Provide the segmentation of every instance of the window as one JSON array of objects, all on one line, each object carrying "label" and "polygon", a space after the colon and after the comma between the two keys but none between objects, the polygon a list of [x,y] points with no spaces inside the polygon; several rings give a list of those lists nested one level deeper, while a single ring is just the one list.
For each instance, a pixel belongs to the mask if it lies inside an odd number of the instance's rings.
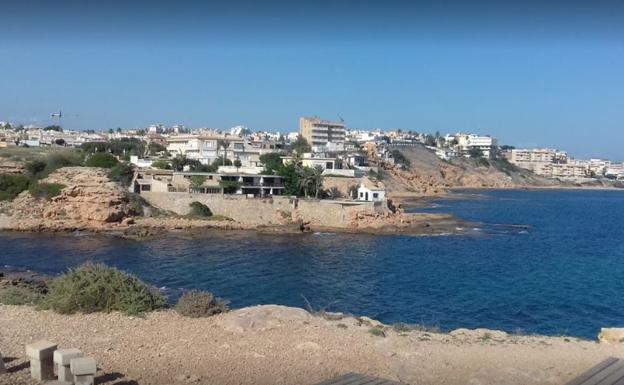
[{"label": "window", "polygon": [[373,198],[375,198],[373,199],[378,198],[378,193],[373,193]]},{"label": "window", "polygon": [[144,184],[142,185],[141,186],[141,191],[151,191],[151,185]]}]

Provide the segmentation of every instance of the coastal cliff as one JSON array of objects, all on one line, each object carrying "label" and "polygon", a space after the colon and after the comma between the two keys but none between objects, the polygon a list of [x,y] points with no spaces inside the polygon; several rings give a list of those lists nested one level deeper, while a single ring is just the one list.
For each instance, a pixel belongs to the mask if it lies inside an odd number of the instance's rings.
[{"label": "coastal cliff", "polygon": [[15,357],[8,362],[9,375],[0,375],[0,384],[22,385],[33,384],[25,367],[24,345],[40,339],[50,340],[62,347],[75,347],[98,360],[98,383],[153,385],[178,384],[314,384],[347,372],[357,372],[411,384],[432,385],[484,384],[543,385],[562,384],[607,357],[621,354],[621,345],[598,343],[574,338],[512,335],[503,332],[483,329],[472,330],[460,329],[445,333],[404,325],[387,326],[366,317],[355,317],[332,313],[314,315],[302,309],[271,305],[245,308],[207,318],[185,318],[170,310],[150,313],[142,317],[130,317],[119,314],[60,315],[47,311],[37,311],[27,306],[0,306],[0,337],[0,348],[4,357]]},{"label": "coastal cliff", "polygon": [[502,159],[492,160],[464,158],[455,158],[450,161],[442,160],[432,151],[421,145],[396,147],[411,165],[407,168],[385,163],[380,164],[384,178],[388,196],[392,198],[413,197],[430,197],[447,195],[448,190],[461,188],[470,189],[484,189],[554,188],[613,187],[598,179],[593,179],[581,184],[540,177],[529,171],[517,167]]}]

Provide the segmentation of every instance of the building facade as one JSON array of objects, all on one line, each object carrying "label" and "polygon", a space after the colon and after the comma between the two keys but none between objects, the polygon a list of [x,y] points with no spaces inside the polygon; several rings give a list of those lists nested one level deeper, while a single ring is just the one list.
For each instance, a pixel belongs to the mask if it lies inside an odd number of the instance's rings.
[{"label": "building facade", "polygon": [[312,152],[335,151],[343,151],[346,132],[346,126],[342,123],[332,122],[315,117],[311,118],[303,117],[300,120],[300,134],[308,143],[312,148]]}]

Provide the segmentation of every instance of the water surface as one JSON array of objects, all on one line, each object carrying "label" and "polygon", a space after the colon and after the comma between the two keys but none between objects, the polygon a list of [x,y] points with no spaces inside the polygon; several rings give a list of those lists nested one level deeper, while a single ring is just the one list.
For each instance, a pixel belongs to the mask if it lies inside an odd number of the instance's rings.
[{"label": "water surface", "polygon": [[[424,211],[447,212],[468,220],[484,222],[475,236],[379,236],[348,234],[306,234],[282,235],[245,232],[208,232],[201,237],[173,236],[144,242],[81,234],[67,236],[30,234],[0,233],[0,264],[56,274],[85,261],[103,262],[131,272],[159,287],[165,287],[173,298],[184,289],[198,288],[209,290],[231,301],[233,307],[272,303],[305,307],[304,296],[314,307],[371,316],[388,323],[405,322],[436,326],[446,330],[461,327],[480,327],[554,335],[565,334],[594,339],[601,326],[624,326],[624,192],[612,191],[479,191],[476,199],[438,201],[435,208]],[[516,228],[498,224],[530,225]]]}]

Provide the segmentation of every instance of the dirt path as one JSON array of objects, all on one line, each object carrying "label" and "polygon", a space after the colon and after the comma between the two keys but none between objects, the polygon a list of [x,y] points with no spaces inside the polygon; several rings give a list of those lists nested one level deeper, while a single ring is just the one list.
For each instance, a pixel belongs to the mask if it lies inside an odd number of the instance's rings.
[{"label": "dirt path", "polygon": [[562,384],[588,367],[609,356],[624,356],[624,345],[606,345],[569,338],[552,338],[525,336],[508,336],[502,332],[486,331],[457,331],[451,334],[440,334],[421,331],[400,332],[388,329],[385,337],[371,334],[371,325],[362,324],[352,317],[333,322],[312,316],[300,309],[271,306],[248,308],[206,319],[185,319],[170,311],[153,313],[143,317],[129,317],[118,314],[102,314],[63,316],[47,311],[36,311],[27,307],[0,305],[0,351],[7,359],[8,375],[0,375],[0,384],[31,384],[24,358],[24,345],[41,338],[58,343],[60,347],[77,347],[97,359],[100,370],[98,374],[100,384],[236,384],[313,384],[336,375],[354,371],[415,384],[447,385],[456,384],[519,384]]}]

